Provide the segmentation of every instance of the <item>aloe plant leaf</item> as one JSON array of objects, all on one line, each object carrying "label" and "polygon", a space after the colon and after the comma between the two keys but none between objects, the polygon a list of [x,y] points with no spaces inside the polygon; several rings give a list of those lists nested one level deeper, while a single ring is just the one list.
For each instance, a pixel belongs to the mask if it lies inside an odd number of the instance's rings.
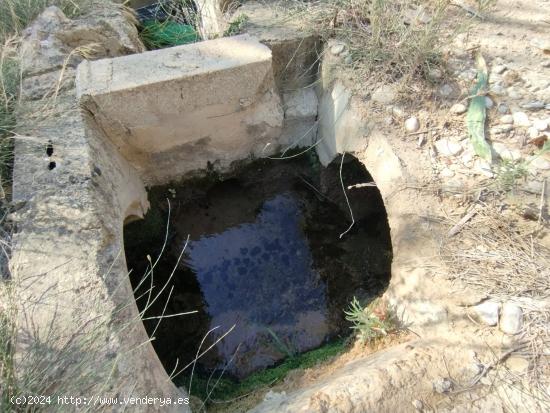
[{"label": "aloe plant leaf", "polygon": [[486,63],[480,52],[476,55],[477,81],[471,92],[472,98],[470,102],[466,118],[466,123],[469,136],[473,147],[476,154],[489,162],[492,162],[492,152],[491,147],[487,141],[485,135],[486,109],[484,92],[486,92],[488,76]]}]

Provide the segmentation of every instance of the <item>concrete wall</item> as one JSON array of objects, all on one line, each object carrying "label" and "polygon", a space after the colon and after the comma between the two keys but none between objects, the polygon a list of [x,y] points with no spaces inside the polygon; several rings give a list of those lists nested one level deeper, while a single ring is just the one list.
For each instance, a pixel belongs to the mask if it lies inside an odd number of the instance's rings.
[{"label": "concrete wall", "polygon": [[271,63],[271,51],[255,39],[242,35],[117,58],[83,62],[77,69],[77,90],[82,106],[92,114],[99,129],[103,130],[119,151],[139,172],[147,183],[158,184],[181,178],[185,173],[206,168],[208,161],[225,169],[234,161],[253,155],[260,156],[267,143],[276,143],[283,127],[283,110],[279,96],[276,92]]},{"label": "concrete wall", "polygon": [[[26,31],[23,41],[24,82],[26,93],[17,114],[19,133],[25,136],[15,140],[13,199],[21,207],[12,217],[17,225],[10,268],[15,285],[19,316],[18,329],[17,369],[23,381],[29,371],[39,372],[32,385],[25,381],[26,390],[56,396],[149,396],[178,398],[184,396],[169,380],[151,345],[138,314],[127,272],[123,248],[123,220],[128,215],[142,216],[149,207],[144,185],[134,169],[92,123],[90,115],[80,110],[75,92],[75,67],[81,59],[77,54],[66,61],[67,54],[76,47],[88,46],[89,39],[98,39],[111,32],[109,52],[98,47],[97,59],[119,53],[135,53],[143,50],[134,27],[118,7],[108,7],[78,21],[69,21],[58,9],[51,7]],[[132,411],[186,411],[186,406],[162,408],[158,405],[132,407]],[[124,407],[103,406],[94,410],[117,411]],[[48,147],[54,152],[49,157],[46,151]]]}]

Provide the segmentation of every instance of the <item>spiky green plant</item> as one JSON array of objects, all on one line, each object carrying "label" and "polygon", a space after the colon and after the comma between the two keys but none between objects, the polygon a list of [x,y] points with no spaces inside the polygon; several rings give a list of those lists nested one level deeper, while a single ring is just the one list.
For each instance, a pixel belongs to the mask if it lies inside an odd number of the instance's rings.
[{"label": "spiky green plant", "polygon": [[[397,329],[397,321],[395,316],[391,310],[382,304],[382,302],[378,299],[373,300],[367,307],[363,307],[355,296],[350,304],[349,309],[345,311],[346,319],[353,324],[351,328],[357,331],[359,339],[363,342],[370,342],[377,338],[385,336]],[[380,311],[382,307],[384,310]]]}]

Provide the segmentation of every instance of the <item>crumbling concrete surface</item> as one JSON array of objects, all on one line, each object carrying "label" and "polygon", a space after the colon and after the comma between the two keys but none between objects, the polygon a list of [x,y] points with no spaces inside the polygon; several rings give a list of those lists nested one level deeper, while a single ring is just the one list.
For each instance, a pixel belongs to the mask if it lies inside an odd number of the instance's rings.
[{"label": "crumbling concrete surface", "polygon": [[165,183],[183,176],[186,172],[206,168],[206,162],[217,163],[226,168],[233,161],[245,158],[252,154],[261,155],[267,143],[275,142],[281,133],[283,122],[283,110],[275,86],[271,64],[271,51],[256,40],[245,35],[225,38],[118,58],[84,62],[78,67],[77,88],[81,103],[94,117],[98,124],[121,153],[141,174],[148,183]]},{"label": "crumbling concrete surface", "polygon": [[[74,87],[74,66],[82,59],[70,50],[95,50],[93,57],[98,58],[143,51],[135,28],[121,9],[114,5],[96,11],[93,16],[70,21],[55,7],[48,8],[26,32],[23,41],[23,82],[27,90],[18,113],[19,132],[22,136],[16,140],[15,151],[13,198],[19,209],[12,216],[17,228],[10,267],[16,290],[19,317],[18,324],[17,368],[22,380],[33,380],[26,390],[63,396],[82,396],[82,391],[101,397],[170,397],[174,400],[184,396],[169,380],[152,347],[139,317],[127,273],[122,245],[122,225],[126,215],[142,216],[148,207],[145,189],[136,172],[101,133],[88,125],[89,119],[78,107]],[[132,411],[158,411],[160,404],[133,406]],[[117,411],[125,407],[104,405],[98,410]],[[169,406],[168,411],[186,411],[186,405]],[[98,49],[89,45],[91,41],[102,43]],[[39,372],[39,377],[28,377],[33,372]]]}]

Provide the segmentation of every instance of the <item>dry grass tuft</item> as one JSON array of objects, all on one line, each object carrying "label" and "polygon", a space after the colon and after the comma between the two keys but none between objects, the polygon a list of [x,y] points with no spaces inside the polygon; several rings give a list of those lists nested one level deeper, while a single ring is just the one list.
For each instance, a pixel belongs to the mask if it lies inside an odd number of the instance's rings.
[{"label": "dry grass tuft", "polygon": [[[501,398],[512,410],[520,394],[523,403],[533,411],[547,411],[550,407],[550,334],[548,327],[550,320],[550,251],[540,243],[541,224],[519,220],[517,216],[506,214],[494,207],[485,206],[479,209],[472,219],[464,225],[458,235],[447,239],[442,243],[441,256],[446,263],[451,277],[492,298],[505,302],[514,302],[522,307],[524,315],[524,328],[516,338],[516,345],[506,354],[506,358],[514,355],[523,357],[529,361],[529,367],[521,374],[506,367],[505,358],[497,358],[494,377],[499,387],[498,392],[511,393]],[[515,399],[509,396],[513,391]]]},{"label": "dry grass tuft", "polygon": [[344,42],[349,48],[350,59],[347,64],[352,67],[357,75],[376,82],[393,83],[399,81],[405,83],[413,79],[427,79],[435,68],[441,67],[443,63],[443,47],[448,39],[459,30],[468,26],[469,16],[463,14],[459,20],[450,18],[450,0],[429,0],[425,1],[403,0],[322,0],[313,2],[294,2],[296,11],[293,15],[300,15],[305,20],[304,29],[314,29],[326,39],[335,38]]},{"label": "dry grass tuft", "polygon": [[506,215],[491,207],[487,207],[480,210],[464,227],[458,237],[449,239],[443,245],[441,253],[448,266],[452,277],[457,278],[474,288],[482,291],[495,298],[507,298],[513,296],[537,299],[546,299],[550,297],[550,252],[538,242],[536,229],[521,226],[516,216]]}]

